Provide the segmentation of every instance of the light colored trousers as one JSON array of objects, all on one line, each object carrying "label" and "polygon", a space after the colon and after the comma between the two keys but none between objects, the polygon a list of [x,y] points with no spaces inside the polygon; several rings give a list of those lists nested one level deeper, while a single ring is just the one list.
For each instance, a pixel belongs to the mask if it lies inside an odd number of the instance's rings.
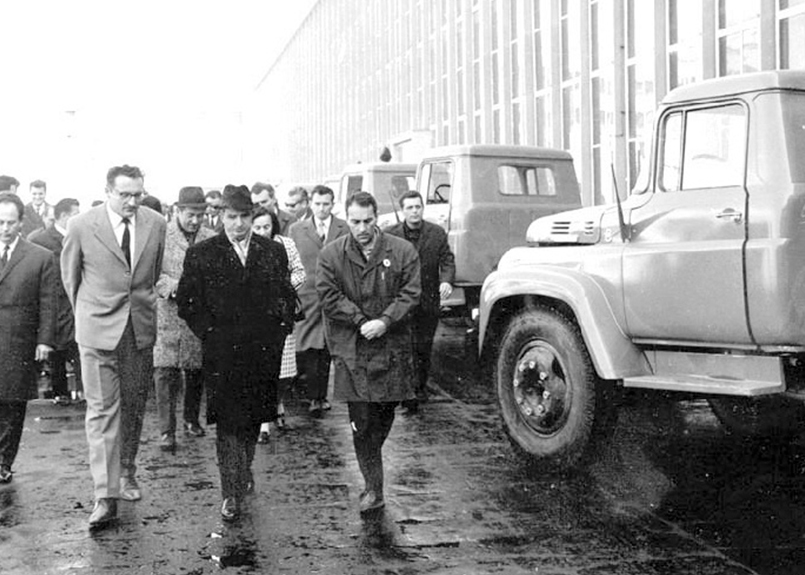
[{"label": "light colored trousers", "polygon": [[113,352],[79,345],[86,404],[85,426],[89,450],[90,470],[93,478],[95,498],[118,498],[121,474],[134,478],[136,470],[135,461],[138,449],[147,397],[153,381],[153,346],[137,350],[132,326],[130,320],[117,347]]}]

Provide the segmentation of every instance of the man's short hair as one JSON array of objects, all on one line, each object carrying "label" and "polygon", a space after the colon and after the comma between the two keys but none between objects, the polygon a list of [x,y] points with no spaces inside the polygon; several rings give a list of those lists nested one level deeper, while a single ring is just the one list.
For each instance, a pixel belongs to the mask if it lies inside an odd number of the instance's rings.
[{"label": "man's short hair", "polygon": [[7,203],[11,203],[15,205],[17,209],[19,218],[20,222],[23,220],[25,207],[21,199],[15,194],[11,192],[5,191],[7,192],[0,192],[0,204]]},{"label": "man's short hair", "polygon": [[126,164],[122,166],[115,166],[109,169],[106,180],[109,188],[113,188],[116,178],[119,176],[124,176],[133,179],[144,179],[144,175],[140,168]]},{"label": "man's short hair", "polygon": [[29,189],[34,188],[41,188],[46,190],[47,186],[46,182],[42,180],[35,180],[30,183],[29,188]]},{"label": "man's short hair", "polygon": [[211,190],[205,193],[205,200],[208,199],[218,199],[222,198],[222,193],[218,190]]},{"label": "man's short hair", "polygon": [[348,210],[350,206],[354,204],[363,207],[373,207],[374,215],[377,216],[377,202],[373,195],[368,192],[362,191],[358,191],[351,195],[346,201],[345,206],[345,210]]},{"label": "man's short hair", "polygon": [[19,186],[19,181],[15,178],[11,176],[5,175],[0,175],[0,192],[6,192],[10,191],[13,186]]},{"label": "man's short hair", "polygon": [[413,198],[419,199],[420,203],[424,206],[424,202],[422,196],[418,191],[414,190],[410,190],[402,195],[399,200],[399,204],[400,208],[404,208],[404,201],[408,199],[415,199]]},{"label": "man's short hair", "polygon": [[68,214],[72,211],[73,207],[79,207],[79,200],[72,198],[65,198],[56,203],[54,207],[54,216],[57,220],[64,214]]},{"label": "man's short hair", "polygon": [[158,213],[162,214],[162,204],[160,200],[154,196],[150,195],[145,195],[142,200],[142,205],[149,208]]},{"label": "man's short hair", "polygon": [[308,201],[309,197],[307,189],[301,186],[296,186],[290,189],[288,193],[289,197],[299,197],[300,200]]},{"label": "man's short hair", "polygon": [[268,191],[269,195],[272,199],[275,197],[275,190],[273,186],[269,183],[260,182],[256,182],[251,188],[250,194],[254,195],[258,195],[264,191]]},{"label": "man's short hair", "polygon": [[316,185],[311,192],[311,197],[314,195],[330,195],[330,200],[334,202],[334,193],[332,189],[327,186],[323,185]]}]

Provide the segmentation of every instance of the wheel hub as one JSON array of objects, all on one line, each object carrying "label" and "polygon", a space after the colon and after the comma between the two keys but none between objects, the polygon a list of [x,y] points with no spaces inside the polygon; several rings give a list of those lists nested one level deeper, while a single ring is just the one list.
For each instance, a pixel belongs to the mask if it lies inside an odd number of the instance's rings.
[{"label": "wheel hub", "polygon": [[540,434],[551,434],[560,429],[567,418],[567,411],[570,405],[568,388],[557,352],[546,342],[538,341],[524,348],[518,359],[513,376],[513,394],[521,416],[528,425]]}]

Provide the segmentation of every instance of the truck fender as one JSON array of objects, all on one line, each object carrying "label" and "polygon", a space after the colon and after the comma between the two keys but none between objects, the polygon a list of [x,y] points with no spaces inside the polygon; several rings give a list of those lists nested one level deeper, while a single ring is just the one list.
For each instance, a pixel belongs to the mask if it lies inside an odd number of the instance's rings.
[{"label": "truck fender", "polygon": [[522,301],[564,305],[571,309],[580,328],[593,363],[599,376],[604,379],[613,380],[652,373],[649,363],[642,352],[624,333],[600,285],[590,276],[579,270],[555,266],[531,266],[526,269],[522,267],[494,272],[488,276],[483,286],[480,304],[479,350],[483,351],[490,319],[496,312],[496,306],[512,298]]}]

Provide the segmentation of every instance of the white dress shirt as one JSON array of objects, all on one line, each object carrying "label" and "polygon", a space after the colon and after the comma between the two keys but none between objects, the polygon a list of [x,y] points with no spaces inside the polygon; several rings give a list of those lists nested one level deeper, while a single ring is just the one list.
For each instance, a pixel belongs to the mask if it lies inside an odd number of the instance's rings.
[{"label": "white dress shirt", "polygon": [[[124,217],[118,214],[112,210],[107,201],[106,206],[107,213],[115,235],[118,245],[121,246],[125,226],[123,222]],[[134,260],[135,238],[135,221],[136,216],[132,216],[128,218],[129,222],[128,228],[129,228],[130,241],[129,245],[130,259],[133,267]]]}]

